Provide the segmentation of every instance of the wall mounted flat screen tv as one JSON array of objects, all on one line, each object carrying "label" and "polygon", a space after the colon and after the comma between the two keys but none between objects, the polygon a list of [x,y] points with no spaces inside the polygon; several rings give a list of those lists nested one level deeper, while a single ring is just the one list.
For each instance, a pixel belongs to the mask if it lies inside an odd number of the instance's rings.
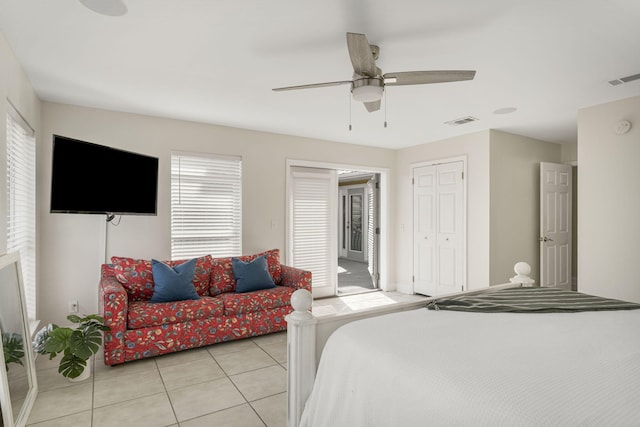
[{"label": "wall mounted flat screen tv", "polygon": [[157,215],[158,158],[126,151],[58,135],[53,135],[53,142],[50,213],[108,214],[123,215]]}]

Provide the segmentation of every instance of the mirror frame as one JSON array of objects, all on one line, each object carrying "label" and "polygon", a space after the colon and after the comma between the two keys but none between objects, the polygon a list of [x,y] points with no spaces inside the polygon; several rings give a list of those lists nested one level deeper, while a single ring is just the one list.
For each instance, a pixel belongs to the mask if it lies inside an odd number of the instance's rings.
[{"label": "mirror frame", "polygon": [[[32,339],[26,308],[25,297],[20,259],[18,252],[0,255],[0,270],[12,266],[16,270],[17,284],[18,289],[16,290],[19,300],[14,302],[19,306],[21,314],[21,322],[23,338],[23,342],[25,347],[25,366],[29,383],[29,389],[18,415],[14,419],[8,383],[7,373],[4,368],[4,353],[2,350],[2,340],[0,340],[0,377],[1,381],[0,390],[0,404],[2,408],[2,416],[4,427],[23,427],[26,423],[38,393],[34,354],[31,343]],[[0,283],[0,288],[5,284]]]}]

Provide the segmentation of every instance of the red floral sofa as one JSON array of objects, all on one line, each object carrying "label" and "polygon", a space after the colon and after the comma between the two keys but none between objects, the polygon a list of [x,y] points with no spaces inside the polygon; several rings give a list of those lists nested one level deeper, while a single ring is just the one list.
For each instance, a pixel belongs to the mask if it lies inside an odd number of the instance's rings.
[{"label": "red floral sofa", "polygon": [[[149,303],[154,287],[151,261],[118,257],[111,257],[112,264],[102,264],[99,288],[99,309],[111,331],[105,332],[104,347],[104,361],[107,366],[173,352],[251,336],[255,336],[285,330],[286,326],[285,315],[291,312],[290,298],[293,291],[303,288],[311,291],[311,272],[280,264],[279,250],[275,249],[258,254],[238,257],[246,263],[261,255],[265,256],[270,274],[275,284],[275,288],[244,293],[236,293],[231,258],[213,258],[209,256],[198,258],[193,283],[200,299],[158,303]],[[175,261],[166,261],[171,267],[187,260]]]}]

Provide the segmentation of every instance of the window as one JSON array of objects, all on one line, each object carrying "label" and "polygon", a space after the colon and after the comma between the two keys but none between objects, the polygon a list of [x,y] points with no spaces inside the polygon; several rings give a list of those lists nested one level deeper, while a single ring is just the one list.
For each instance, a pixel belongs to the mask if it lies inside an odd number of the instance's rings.
[{"label": "window", "polygon": [[241,255],[241,158],[237,157],[181,153],[173,153],[171,157],[171,255],[172,259],[192,258],[209,254],[215,257]]},{"label": "window", "polygon": [[7,116],[7,216],[7,253],[19,252],[21,264],[28,318],[33,322],[36,318],[36,196],[35,177],[36,145],[34,131],[14,108],[9,104],[9,112]]}]

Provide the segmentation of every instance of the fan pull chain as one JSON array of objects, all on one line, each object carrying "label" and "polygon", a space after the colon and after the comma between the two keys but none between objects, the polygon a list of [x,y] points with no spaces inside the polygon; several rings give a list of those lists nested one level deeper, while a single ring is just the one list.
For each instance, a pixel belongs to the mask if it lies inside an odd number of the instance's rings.
[{"label": "fan pull chain", "polygon": [[384,110],[385,117],[384,124],[384,128],[387,128],[387,94],[385,90],[384,97],[384,102],[385,112]]},{"label": "fan pull chain", "polygon": [[348,128],[350,132],[352,129],[352,99],[351,92],[348,93],[349,99],[349,124]]}]

